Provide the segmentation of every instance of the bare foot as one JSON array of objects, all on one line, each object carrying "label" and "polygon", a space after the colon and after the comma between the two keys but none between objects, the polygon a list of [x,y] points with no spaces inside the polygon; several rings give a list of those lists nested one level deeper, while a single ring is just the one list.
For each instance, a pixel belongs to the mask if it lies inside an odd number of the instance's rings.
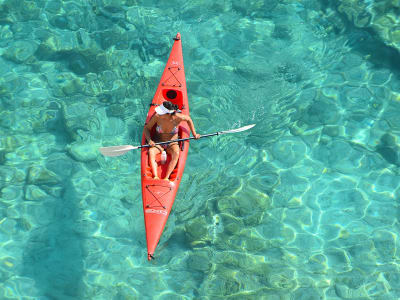
[{"label": "bare foot", "polygon": [[170,181],[169,178],[163,178],[163,180]]},{"label": "bare foot", "polygon": [[161,179],[157,176],[156,176],[152,179],[157,180]]}]

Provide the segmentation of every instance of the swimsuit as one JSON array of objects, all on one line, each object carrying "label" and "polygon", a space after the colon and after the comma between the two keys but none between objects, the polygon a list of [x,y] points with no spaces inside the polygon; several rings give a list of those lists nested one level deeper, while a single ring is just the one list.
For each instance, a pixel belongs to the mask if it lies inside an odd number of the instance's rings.
[{"label": "swimsuit", "polygon": [[[174,143],[158,145],[159,146],[160,146],[165,150],[169,147],[178,143],[174,142]],[[159,134],[164,134],[165,132],[164,133],[159,125],[157,125],[156,128],[156,132]],[[169,132],[169,134],[174,135],[178,133],[178,128],[175,126],[171,132]],[[166,134],[168,134],[167,132]]]},{"label": "swimsuit", "polygon": [[[172,131],[173,132],[171,132],[168,134],[174,135],[178,133],[178,128],[175,126]],[[164,133],[159,125],[157,125],[156,130],[156,132],[160,134]]]}]

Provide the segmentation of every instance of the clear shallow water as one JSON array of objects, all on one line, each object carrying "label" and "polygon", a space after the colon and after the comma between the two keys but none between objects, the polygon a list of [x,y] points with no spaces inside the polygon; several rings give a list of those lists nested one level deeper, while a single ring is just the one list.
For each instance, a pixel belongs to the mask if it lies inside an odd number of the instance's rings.
[{"label": "clear shallow water", "polygon": [[[2,299],[261,299],[396,299],[400,297],[398,240],[400,99],[398,70],[392,67],[384,49],[366,32],[350,28],[343,32],[338,29],[344,26],[334,11],[312,0],[300,3],[265,1],[207,1],[159,3],[155,1],[39,1],[33,2],[1,1],[0,52],[0,197],[0,291]],[[257,123],[251,132],[192,142],[183,181],[154,260],[147,263],[139,177],[139,152],[132,152],[120,158],[106,159],[96,151],[100,145],[138,144],[146,113],[172,44],[171,38],[181,31],[191,113],[200,134]]]}]

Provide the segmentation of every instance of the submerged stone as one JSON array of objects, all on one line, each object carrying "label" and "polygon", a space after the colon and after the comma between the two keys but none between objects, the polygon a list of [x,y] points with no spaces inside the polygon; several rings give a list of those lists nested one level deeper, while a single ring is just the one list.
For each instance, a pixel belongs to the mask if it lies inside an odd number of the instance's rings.
[{"label": "submerged stone", "polygon": [[211,270],[213,264],[212,263],[212,257],[211,252],[205,249],[203,250],[196,250],[192,253],[190,253],[188,259],[187,258],[187,263],[190,269],[192,269],[203,272],[207,272]]},{"label": "submerged stone", "polygon": [[39,185],[43,184],[52,185],[56,184],[60,182],[60,178],[53,172],[44,167],[39,165],[36,165],[29,168],[27,181],[32,184]]},{"label": "submerged stone", "polygon": [[317,274],[326,274],[328,269],[327,262],[327,257],[323,254],[315,254],[310,257],[307,263],[307,270],[308,268],[310,272]]},{"label": "submerged stone", "polygon": [[23,194],[23,190],[22,186],[12,185],[8,185],[4,187],[3,187],[0,192],[0,202],[12,202],[21,198]]},{"label": "submerged stone", "polygon": [[380,146],[382,147],[377,147],[376,151],[385,159],[388,163],[396,165],[400,165],[400,160],[398,152],[400,152],[396,149],[391,147]]},{"label": "submerged stone", "polygon": [[38,187],[34,185],[27,185],[25,188],[25,199],[28,200],[34,201],[37,200],[42,200],[49,196],[47,194],[47,193]]},{"label": "submerged stone", "polygon": [[341,249],[332,248],[324,250],[324,254],[327,258],[327,262],[330,268],[333,269],[338,272],[343,272],[351,270],[350,260],[349,259],[345,251]]},{"label": "submerged stone", "polygon": [[60,0],[47,0],[45,6],[45,10],[53,14],[55,14],[59,12],[59,11],[62,7],[62,1]]},{"label": "submerged stone", "polygon": [[69,66],[69,67],[75,74],[80,75],[84,75],[92,71],[92,69],[90,65],[85,57],[79,54],[73,54],[68,58]]},{"label": "submerged stone", "polygon": [[392,262],[395,258],[395,257],[397,250],[396,245],[397,241],[397,236],[393,233],[389,231],[384,230],[381,230],[374,232],[372,239],[375,247],[379,255],[378,262],[381,263],[388,263]]},{"label": "submerged stone", "polygon": [[219,214],[221,221],[224,227],[224,233],[228,234],[238,234],[243,228],[243,223],[240,219],[233,216],[229,214],[225,213],[220,213],[222,214]]},{"label": "submerged stone", "polygon": [[191,244],[191,245],[195,246],[196,245],[201,245],[207,243],[212,240],[212,239],[209,232],[209,225],[207,221],[206,220],[205,216],[200,216],[191,220],[185,224],[185,227],[186,237]]},{"label": "submerged stone", "polygon": [[363,299],[368,296],[367,295],[364,289],[365,288],[352,289],[344,285],[336,284],[335,287],[336,295],[344,299]]},{"label": "submerged stone", "polygon": [[50,22],[52,25],[61,29],[67,29],[68,27],[68,18],[66,16],[62,15],[55,15],[51,20],[50,18]]},{"label": "submerged stone", "polygon": [[26,63],[33,57],[35,53],[38,48],[38,44],[36,42],[32,41],[15,41],[11,43],[11,44],[6,50],[4,54],[5,57],[17,63]]},{"label": "submerged stone", "polygon": [[82,138],[80,131],[92,132],[96,132],[100,130],[100,122],[94,112],[92,106],[87,104],[83,102],[78,102],[74,103],[68,104],[63,105],[62,113],[65,127],[67,131],[74,140],[81,140]]},{"label": "submerged stone", "polygon": [[101,145],[97,142],[98,143],[93,143],[88,141],[84,142],[79,141],[68,145],[66,149],[71,156],[78,161],[84,162],[88,162],[96,159],[99,154],[98,150]]},{"label": "submerged stone", "polygon": [[307,110],[301,119],[306,123],[312,125],[334,125],[339,120],[340,116],[338,111],[339,109],[335,103],[329,98],[322,97],[314,102],[307,108]]},{"label": "submerged stone", "polygon": [[288,168],[292,167],[301,161],[304,157],[308,150],[306,144],[299,138],[293,137],[295,138],[285,138],[281,139],[273,145],[272,150],[272,154],[275,159],[279,161],[279,165],[280,165],[284,168]]}]

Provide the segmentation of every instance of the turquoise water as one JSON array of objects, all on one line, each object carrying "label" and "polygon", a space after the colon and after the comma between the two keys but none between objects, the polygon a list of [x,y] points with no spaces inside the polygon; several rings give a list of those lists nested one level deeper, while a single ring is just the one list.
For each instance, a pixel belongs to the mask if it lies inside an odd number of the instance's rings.
[{"label": "turquoise water", "polygon": [[[38,1],[0,0],[0,299],[340,299],[400,299],[399,210],[400,186],[400,100],[399,53],[385,46],[369,31],[352,26],[324,1],[210,1],[140,1],[130,0]],[[191,114],[199,133],[209,133],[256,123],[250,132],[199,140],[191,143],[188,162],[178,195],[153,261],[147,261],[140,186],[140,152],[134,151],[117,158],[105,158],[96,150],[101,146],[139,143],[147,111],[177,31],[181,33]]]}]

